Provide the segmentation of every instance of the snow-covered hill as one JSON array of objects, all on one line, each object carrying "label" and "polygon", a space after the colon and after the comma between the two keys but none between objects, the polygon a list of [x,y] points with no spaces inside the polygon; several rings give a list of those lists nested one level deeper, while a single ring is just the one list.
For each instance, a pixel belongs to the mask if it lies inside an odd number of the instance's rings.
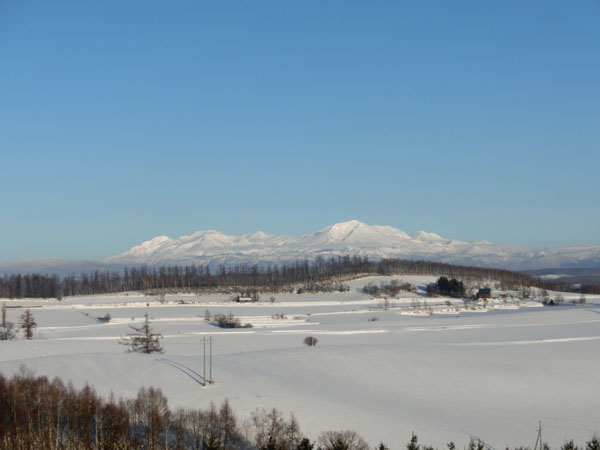
[{"label": "snow-covered hill", "polygon": [[434,233],[420,231],[411,236],[401,230],[388,226],[369,225],[353,220],[332,225],[316,232],[300,236],[270,235],[260,232],[236,236],[230,236],[213,230],[199,231],[191,235],[172,239],[165,236],[156,237],[120,254],[107,259],[104,263],[113,264],[177,264],[228,265],[244,263],[255,264],[274,263],[339,255],[360,255],[375,259],[387,258],[423,259],[463,264],[500,267],[515,269],[529,269],[553,267],[587,267],[600,266],[600,246],[536,250],[495,245],[487,241],[468,242],[444,238]]}]

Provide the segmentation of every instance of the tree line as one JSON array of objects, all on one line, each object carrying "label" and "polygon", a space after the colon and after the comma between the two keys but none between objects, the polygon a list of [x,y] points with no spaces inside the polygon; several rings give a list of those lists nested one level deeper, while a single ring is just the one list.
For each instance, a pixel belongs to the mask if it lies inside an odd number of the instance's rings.
[{"label": "tree line", "polygon": [[[314,443],[301,432],[300,426],[293,414],[287,420],[277,409],[256,411],[242,424],[226,399],[218,409],[212,402],[206,410],[179,408],[171,411],[166,397],[157,388],[141,388],[135,399],[115,399],[112,395],[104,400],[89,385],[79,390],[57,378],[52,381],[43,376],[37,377],[23,369],[16,375],[9,379],[0,374],[0,449],[72,450],[112,449],[129,450],[189,449],[200,450],[314,450],[370,450],[369,446],[359,434],[351,430],[323,432]],[[424,445],[419,442],[416,434],[412,433],[409,442],[403,447],[407,450],[434,450],[432,446]],[[595,435],[585,444],[585,450],[600,450],[600,442]],[[471,438],[467,450],[484,450],[484,444]],[[579,450],[570,439],[561,446],[561,450]],[[387,445],[380,443],[374,450],[390,450]],[[446,449],[456,450],[456,444],[449,442]],[[545,442],[542,449],[551,450]],[[514,450],[524,450],[529,447],[519,447]]]},{"label": "tree line", "polygon": [[[263,292],[283,292],[297,290],[308,292],[317,289],[326,291],[325,285],[363,275],[432,275],[460,279],[470,284],[478,280],[498,282],[502,289],[523,289],[533,287],[559,291],[573,291],[573,285],[546,280],[522,273],[499,269],[457,265],[428,261],[416,261],[397,259],[387,259],[372,261],[365,257],[355,256],[341,256],[326,258],[319,257],[312,261],[305,260],[279,265],[260,266],[243,264],[230,267],[221,266],[215,271],[206,266],[143,266],[126,268],[121,271],[98,271],[64,276],[35,274],[16,274],[0,277],[0,298],[62,298],[68,296],[115,293],[131,291],[148,291],[171,290],[181,292],[226,291],[240,291],[250,289]],[[584,286],[581,290],[585,293],[600,293],[600,286]]]}]

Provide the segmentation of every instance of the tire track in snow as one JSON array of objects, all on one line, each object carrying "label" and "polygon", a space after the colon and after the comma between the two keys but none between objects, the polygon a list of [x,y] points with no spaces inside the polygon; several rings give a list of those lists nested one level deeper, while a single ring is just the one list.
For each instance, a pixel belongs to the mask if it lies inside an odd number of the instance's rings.
[{"label": "tire track in snow", "polygon": [[544,344],[561,343],[570,342],[593,341],[600,340],[600,336],[591,336],[587,337],[561,338],[538,339],[534,340],[505,341],[491,342],[460,343],[452,344],[448,344],[446,345],[467,346],[490,346],[513,345],[525,345]]},{"label": "tire track in snow", "polygon": [[414,331],[418,332],[425,331],[456,331],[486,328],[515,328],[524,327],[547,326],[553,326],[574,325],[596,323],[600,323],[599,318],[594,320],[566,322],[556,322],[520,323],[501,324],[497,323],[493,324],[473,324],[455,325],[441,326],[419,327],[406,327],[405,331]]}]

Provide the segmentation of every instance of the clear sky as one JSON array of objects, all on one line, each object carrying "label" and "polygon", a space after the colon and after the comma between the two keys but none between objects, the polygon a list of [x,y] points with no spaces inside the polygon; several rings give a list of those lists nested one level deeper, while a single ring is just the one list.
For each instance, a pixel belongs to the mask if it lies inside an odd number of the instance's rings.
[{"label": "clear sky", "polygon": [[354,218],[369,224],[390,225],[412,234],[421,229],[461,240],[486,239],[498,244],[558,247],[600,243],[600,4],[598,0],[399,1],[161,1],[0,0],[0,262],[43,257],[97,259],[112,256],[159,234],[174,237],[209,228],[236,235],[260,230],[275,234],[302,234]]}]

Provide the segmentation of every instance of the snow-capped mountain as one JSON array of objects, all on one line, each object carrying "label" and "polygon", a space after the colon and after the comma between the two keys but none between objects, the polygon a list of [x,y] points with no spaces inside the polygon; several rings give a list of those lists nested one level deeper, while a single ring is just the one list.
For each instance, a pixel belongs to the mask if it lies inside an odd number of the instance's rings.
[{"label": "snow-capped mountain", "polygon": [[316,232],[300,236],[270,235],[260,232],[236,236],[230,236],[213,230],[199,231],[191,235],[173,239],[165,236],[156,237],[104,261],[108,264],[130,265],[137,264],[175,264],[230,265],[244,263],[255,264],[281,263],[301,259],[312,259],[319,256],[352,255],[367,256],[372,259],[389,258],[423,259],[463,264],[521,269],[556,267],[589,267],[600,266],[600,246],[578,247],[537,250],[500,246],[484,241],[468,242],[444,238],[434,233],[420,231],[411,236],[404,232],[389,226],[367,225],[355,220],[332,225]]},{"label": "snow-capped mountain", "polygon": [[498,246],[486,241],[471,242],[448,239],[431,232],[420,231],[411,235],[390,226],[367,225],[355,220],[332,225],[321,230],[301,236],[269,235],[259,231],[239,236],[230,236],[214,230],[197,231],[191,235],[174,238],[159,236],[138,245],[125,252],[102,261],[78,261],[51,259],[42,259],[0,264],[0,274],[15,273],[55,273],[60,275],[75,274],[97,270],[119,270],[132,265],[206,265],[216,268],[221,265],[250,264],[263,265],[332,256],[351,255],[367,256],[371,259],[391,258],[420,259],[460,264],[504,268],[515,270],[557,268],[600,268],[600,246],[574,247],[550,249],[534,249],[519,247]]}]

